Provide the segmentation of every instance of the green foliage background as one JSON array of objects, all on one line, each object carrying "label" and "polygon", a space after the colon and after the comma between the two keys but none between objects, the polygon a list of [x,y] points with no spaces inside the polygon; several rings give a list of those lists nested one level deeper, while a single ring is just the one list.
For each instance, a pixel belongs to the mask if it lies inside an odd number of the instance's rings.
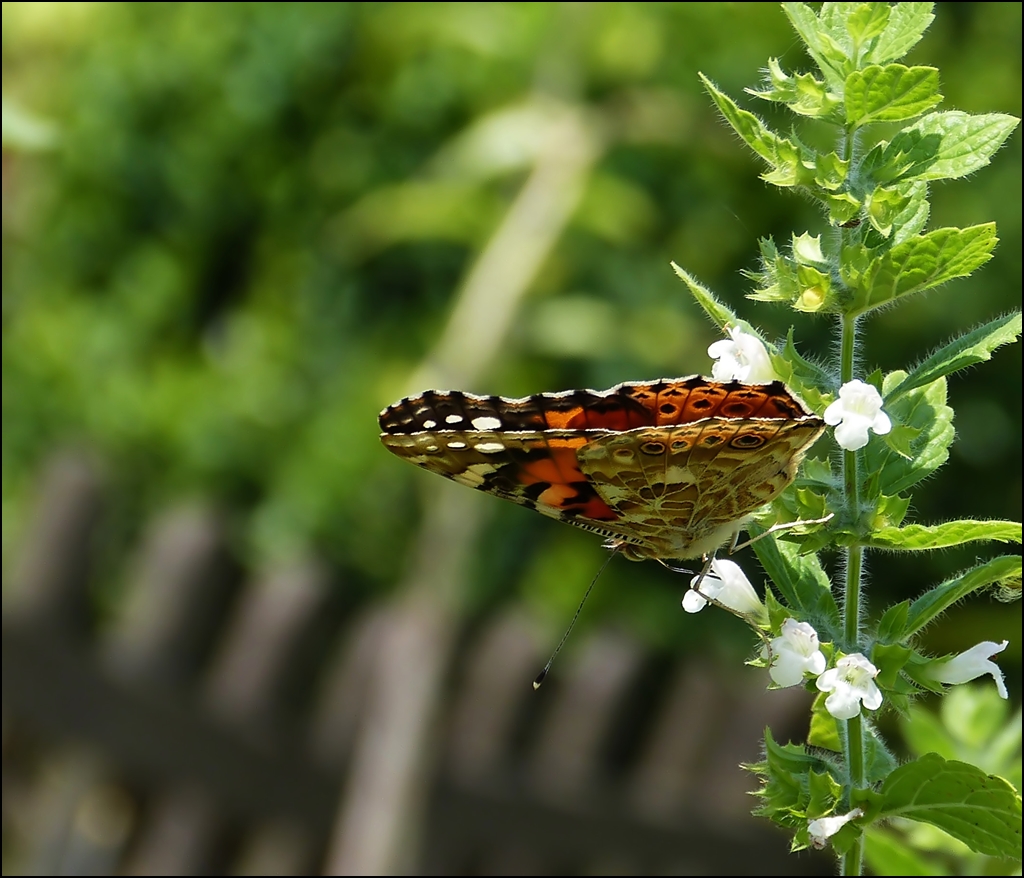
[{"label": "green foliage background", "polygon": [[[824,355],[833,343],[832,327],[813,318],[743,301],[760,237],[824,228],[810,205],[758,182],[759,167],[722,124],[695,76],[699,69],[733,95],[757,83],[756,65],[776,54],[787,68],[807,68],[785,17],[775,4],[382,4],[4,5],[3,17],[4,98],[53,127],[49,146],[5,134],[3,300],[3,548],[6,569],[23,533],[40,465],[53,450],[75,444],[97,451],[114,485],[98,596],[116,598],[121,556],[149,512],[183,496],[208,497],[229,513],[239,554],[251,565],[312,548],[326,557],[356,600],[386,591],[404,569],[407,540],[417,523],[420,474],[387,454],[377,441],[376,412],[411,389],[406,381],[441,331],[461,277],[502,218],[528,170],[514,150],[529,123],[471,151],[461,135],[493,114],[544,97],[581,106],[603,122],[612,137],[571,223],[532,288],[499,364],[476,392],[513,395],[710,370],[705,348],[716,337],[668,266],[674,259],[770,335],[782,336],[793,318],[806,353]],[[996,221],[1002,242],[993,261],[977,274],[869,319],[863,371],[905,367],[963,328],[1021,305],[1021,132],[987,168],[972,179],[935,187],[931,227]],[[1020,516],[1021,361],[1019,344],[951,384],[958,439],[950,462],[915,497],[915,520]],[[935,23],[908,61],[940,67],[946,108],[1020,115],[1021,4],[938,4]],[[477,568],[479,608],[518,588],[562,622],[601,560],[597,540],[509,506],[494,510]],[[676,609],[683,582],[652,565],[613,564],[593,604],[655,643],[707,645],[733,620],[686,620]],[[1019,666],[1020,604],[976,603],[932,635],[936,652],[1009,636]],[[971,552],[875,562],[873,587],[882,597],[910,597],[974,560]]]}]

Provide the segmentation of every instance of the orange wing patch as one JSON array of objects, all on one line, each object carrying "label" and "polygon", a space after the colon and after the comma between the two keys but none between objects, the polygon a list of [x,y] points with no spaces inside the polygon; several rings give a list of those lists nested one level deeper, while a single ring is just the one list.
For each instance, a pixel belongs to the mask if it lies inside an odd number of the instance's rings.
[{"label": "orange wing patch", "polygon": [[738,530],[749,513],[778,495],[793,480],[799,460],[825,427],[781,382],[754,386],[695,377],[624,383],[605,391],[578,390],[512,399],[433,390],[400,401],[380,412],[381,440],[391,452],[425,469],[606,536],[630,558],[689,558],[712,551]]}]

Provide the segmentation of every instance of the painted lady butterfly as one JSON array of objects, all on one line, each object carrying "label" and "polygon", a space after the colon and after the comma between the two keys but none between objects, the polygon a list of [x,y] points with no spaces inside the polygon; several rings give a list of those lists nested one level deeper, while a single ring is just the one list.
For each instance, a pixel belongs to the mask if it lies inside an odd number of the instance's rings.
[{"label": "painted lady butterfly", "polygon": [[632,560],[696,558],[710,553],[738,534],[749,514],[778,496],[793,480],[800,460],[824,429],[824,423],[780,382],[761,384],[724,383],[697,377],[623,383],[605,391],[581,390],[540,394],[520,399],[476,396],[456,391],[431,391],[399,401],[380,412],[381,442],[396,455],[428,470],[609,538],[608,545]]}]

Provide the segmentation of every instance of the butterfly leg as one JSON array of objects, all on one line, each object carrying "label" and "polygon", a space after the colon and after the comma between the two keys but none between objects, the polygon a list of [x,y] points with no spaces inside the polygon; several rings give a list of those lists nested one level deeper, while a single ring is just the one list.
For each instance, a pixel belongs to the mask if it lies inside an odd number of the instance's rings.
[{"label": "butterfly leg", "polygon": [[747,540],[742,543],[738,543],[738,530],[729,549],[729,554],[747,547],[769,535],[801,526],[827,523],[834,517],[834,513],[830,513],[826,516],[818,519],[808,520],[799,520],[791,522],[784,522],[773,525],[762,533]]},{"label": "butterfly leg", "polygon": [[[702,591],[700,587],[704,579],[710,572],[715,556],[704,556],[704,565],[691,584],[690,588],[696,590],[705,601],[724,610],[745,621],[752,628],[764,645],[763,655],[770,668],[773,658],[770,639],[757,619],[753,616],[739,611],[723,603],[716,598]],[[683,568],[676,568],[659,559],[660,563],[672,572],[691,574],[694,572]]]}]

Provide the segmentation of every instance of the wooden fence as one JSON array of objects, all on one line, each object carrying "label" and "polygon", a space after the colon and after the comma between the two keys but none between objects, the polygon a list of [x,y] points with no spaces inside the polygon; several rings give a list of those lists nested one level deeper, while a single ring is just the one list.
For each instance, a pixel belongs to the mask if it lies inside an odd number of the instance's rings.
[{"label": "wooden fence", "polygon": [[[224,523],[203,504],[182,505],[147,523],[128,580],[130,589],[111,618],[98,618],[89,594],[95,534],[105,526],[101,470],[79,454],[55,458],[40,486],[36,518],[21,542],[5,587],[3,623],[3,828],[5,873],[56,874],[290,874],[323,871],[368,685],[367,669],[392,622],[386,607],[346,607],[315,558],[250,577],[230,555]],[[752,777],[737,766],[755,760],[765,724],[784,735],[807,717],[804,691],[765,692],[763,675],[749,670],[730,679],[694,663],[667,664],[618,631],[589,634],[537,697],[529,687],[546,649],[524,613],[510,605],[465,635],[447,685],[418,851],[422,874],[830,874],[831,858],[821,854],[788,855],[785,837],[750,817]]]}]

